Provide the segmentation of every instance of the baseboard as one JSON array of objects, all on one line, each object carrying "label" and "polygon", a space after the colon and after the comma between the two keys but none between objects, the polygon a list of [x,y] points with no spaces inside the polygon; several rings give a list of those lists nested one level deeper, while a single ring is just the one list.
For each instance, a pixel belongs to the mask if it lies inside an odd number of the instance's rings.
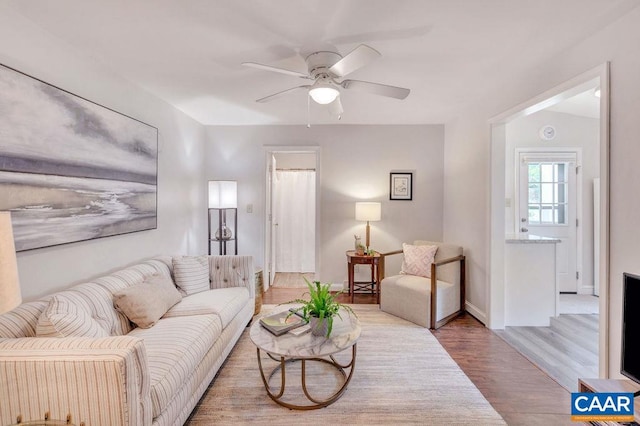
[{"label": "baseboard", "polygon": [[330,291],[337,291],[348,290],[348,286],[346,284],[336,283],[332,283],[331,286]]},{"label": "baseboard", "polygon": [[465,303],[465,310],[479,321],[486,326],[487,322],[487,318],[485,313],[483,312],[478,308],[469,302],[467,300]]},{"label": "baseboard", "polygon": [[578,294],[587,295],[593,295],[594,293],[594,286],[592,285],[590,286],[582,286],[580,290],[579,289]]}]

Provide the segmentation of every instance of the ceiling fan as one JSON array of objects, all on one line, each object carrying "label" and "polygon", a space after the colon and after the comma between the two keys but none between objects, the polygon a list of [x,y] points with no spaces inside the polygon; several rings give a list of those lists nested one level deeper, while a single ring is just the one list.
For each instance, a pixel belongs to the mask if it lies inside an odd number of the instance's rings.
[{"label": "ceiling fan", "polygon": [[289,75],[313,81],[313,83],[295,87],[255,100],[260,103],[268,102],[290,93],[301,90],[307,90],[311,98],[317,103],[323,105],[329,104],[330,112],[338,115],[342,114],[343,110],[340,100],[340,93],[341,89],[361,91],[403,100],[411,93],[409,89],[377,83],[342,78],[368,64],[381,55],[378,51],[369,46],[361,44],[344,57],[337,53],[328,51],[320,51],[312,53],[305,58],[308,70],[307,74],[296,71],[252,62],[245,62],[241,65]]}]

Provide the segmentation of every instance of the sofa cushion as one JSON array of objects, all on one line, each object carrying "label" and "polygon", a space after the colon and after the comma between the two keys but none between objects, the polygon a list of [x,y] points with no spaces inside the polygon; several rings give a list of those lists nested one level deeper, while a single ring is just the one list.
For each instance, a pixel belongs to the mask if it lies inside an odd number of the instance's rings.
[{"label": "sofa cushion", "polygon": [[173,271],[176,284],[183,295],[189,295],[205,291],[210,289],[209,270],[208,260],[206,256],[197,257],[187,256],[173,257]]},{"label": "sofa cushion", "polygon": [[114,303],[118,309],[125,314],[128,319],[139,327],[148,328],[154,325],[168,310],[182,299],[182,297],[169,277],[158,275],[152,275],[143,282],[116,292],[113,297]]},{"label": "sofa cushion", "polygon": [[157,417],[168,405],[190,376],[195,372],[196,368],[221,334],[222,328],[219,318],[214,315],[198,315],[189,317],[163,318],[154,327],[146,329],[137,328],[130,332],[129,336],[142,338],[147,354],[151,386],[151,395],[153,418]]},{"label": "sofa cushion", "polygon": [[160,275],[170,277],[171,275],[170,269],[163,260],[163,258],[157,258],[148,260],[125,269],[117,271],[112,274],[95,279],[93,283],[98,285],[109,292],[109,302],[112,309],[117,315],[117,322],[111,335],[124,335],[131,331],[132,327],[130,320],[121,312],[117,311],[113,305],[113,294],[127,288],[143,282],[147,278],[153,275]]},{"label": "sofa cushion", "polygon": [[109,330],[105,329],[90,313],[83,305],[76,302],[63,294],[57,294],[52,297],[46,309],[40,316],[36,328],[36,336],[41,337],[107,337],[110,335]]},{"label": "sofa cushion", "polygon": [[0,338],[9,338],[32,337],[36,337],[36,329],[39,317],[46,310],[50,296],[45,299],[21,304],[16,308],[4,314],[0,315]]},{"label": "sofa cushion", "polygon": [[431,275],[431,265],[435,258],[438,247],[431,245],[412,245],[403,243],[403,254],[404,258],[402,263],[401,274],[405,274],[425,277],[430,279]]},{"label": "sofa cushion", "polygon": [[[415,323],[424,327],[430,327],[430,315],[431,279],[412,275],[396,275],[383,278],[381,286],[381,310]],[[440,320],[458,310],[459,302],[459,287],[447,282],[437,280],[436,320]]]},{"label": "sofa cushion", "polygon": [[253,287],[255,278],[255,271],[253,265],[253,260],[251,256],[243,256],[224,255],[220,256],[208,256],[211,282],[211,288],[248,287]]},{"label": "sofa cushion", "polygon": [[243,287],[227,288],[215,289],[184,297],[181,301],[170,309],[164,316],[165,318],[194,315],[214,314],[220,317],[223,328],[227,326],[246,304],[249,299],[249,292],[247,288]]}]

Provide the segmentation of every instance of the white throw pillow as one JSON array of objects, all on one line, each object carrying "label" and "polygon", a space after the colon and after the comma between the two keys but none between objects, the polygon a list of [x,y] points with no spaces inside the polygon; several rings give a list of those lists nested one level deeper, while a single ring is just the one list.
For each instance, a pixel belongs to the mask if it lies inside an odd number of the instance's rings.
[{"label": "white throw pillow", "polygon": [[430,245],[411,245],[403,243],[403,251],[404,257],[401,270],[401,274],[415,275],[430,278],[431,276],[431,265],[434,261],[438,247]]},{"label": "white throw pillow", "polygon": [[137,284],[117,292],[114,295],[114,304],[118,310],[124,314],[129,320],[141,328],[151,328],[169,309],[180,301],[182,297],[169,277],[158,275],[153,275],[145,280],[143,283]]},{"label": "white throw pillow", "polygon": [[184,296],[205,291],[210,289],[209,270],[207,257],[203,256],[199,257],[192,257],[184,256],[182,257],[174,257],[172,261],[173,263],[173,271],[176,284],[181,294]]},{"label": "white throw pillow", "polygon": [[40,315],[36,328],[36,336],[41,337],[66,337],[70,336],[79,337],[109,337],[109,332],[98,323],[83,307],[79,306],[70,299],[63,295],[54,295],[50,300],[48,305],[44,312]]}]

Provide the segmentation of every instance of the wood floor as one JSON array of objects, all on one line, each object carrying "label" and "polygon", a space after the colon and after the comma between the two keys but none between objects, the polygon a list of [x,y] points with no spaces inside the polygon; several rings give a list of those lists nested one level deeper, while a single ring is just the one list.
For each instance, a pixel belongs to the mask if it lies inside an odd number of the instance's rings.
[{"label": "wood floor", "polygon": [[[509,425],[577,425],[570,418],[570,393],[494,333],[470,315],[466,314],[432,333],[475,385]],[[271,288],[263,295],[263,304],[277,304],[301,297],[305,289],[285,288]],[[368,294],[356,294],[354,303],[375,303],[375,297]],[[338,300],[344,303],[349,303],[348,295],[339,295]]]},{"label": "wood floor", "polygon": [[273,285],[275,287],[300,288],[306,288],[305,278],[311,283],[314,279],[314,273],[296,273],[276,272],[275,275]]},{"label": "wood floor", "polygon": [[506,327],[505,330],[495,331],[498,335],[553,378],[564,387],[573,393],[578,391],[578,378],[598,378],[598,332],[599,326],[597,314],[562,314],[552,319],[550,327]]}]

